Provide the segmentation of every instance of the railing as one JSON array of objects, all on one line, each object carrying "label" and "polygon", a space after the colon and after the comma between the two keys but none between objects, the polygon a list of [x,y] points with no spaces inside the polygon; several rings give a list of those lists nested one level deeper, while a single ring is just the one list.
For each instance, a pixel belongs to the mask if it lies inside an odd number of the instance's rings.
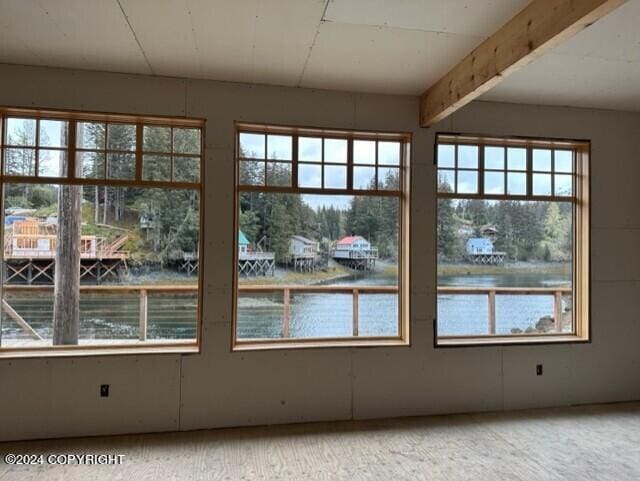
[{"label": "railing", "polygon": [[[5,233],[4,248],[4,255],[6,259],[15,258],[19,259],[30,258],[50,259],[55,258],[56,254],[57,236],[54,234],[33,235],[29,234],[17,234],[10,232]],[[79,245],[81,258],[114,258],[125,259],[129,257],[129,251],[118,250],[128,241],[128,235],[121,236],[111,243],[106,238],[86,235],[83,235]],[[17,241],[22,239],[35,247],[14,247],[14,239]],[[37,247],[38,240],[48,240],[48,249]]]},{"label": "railing", "polygon": [[275,258],[275,253],[271,252],[240,252],[238,259],[242,261],[247,260],[270,260]]},{"label": "railing", "polygon": [[[359,334],[359,306],[361,294],[398,294],[398,286],[335,286],[313,285],[238,285],[239,294],[255,294],[282,293],[283,310],[282,323],[282,338],[290,338],[291,300],[293,294],[350,294],[352,298],[352,335],[356,338]],[[573,292],[569,287],[542,288],[493,287],[440,287],[437,291],[438,295],[486,295],[488,304],[488,335],[496,335],[496,295],[553,295],[555,330],[562,333],[562,296]],[[142,285],[92,286],[84,285],[80,287],[80,293],[102,293],[106,294],[123,293],[137,293],[139,297],[139,341],[147,340],[148,308],[148,297],[150,293],[190,293],[197,294],[199,288],[194,285],[163,286],[159,285]],[[1,308],[34,339],[41,339],[37,332],[3,299]],[[39,285],[4,285],[4,292],[53,292],[53,286]]]},{"label": "railing", "polygon": [[332,257],[336,258],[345,259],[378,259],[378,248],[370,248],[372,249],[362,250],[336,249],[332,251]]},{"label": "railing", "polygon": [[398,294],[398,286],[329,286],[317,285],[313,286],[285,285],[240,285],[238,288],[239,293],[252,293],[261,294],[282,292],[283,300],[282,338],[290,338],[290,321],[291,315],[290,311],[291,301],[291,296],[296,293],[303,294],[351,294],[352,298],[352,335],[356,338],[359,334],[359,298],[360,294]]},{"label": "railing", "polygon": [[554,330],[559,333],[562,332],[562,295],[572,293],[571,287],[538,288],[520,287],[455,287],[439,287],[437,291],[438,295],[486,295],[488,302],[488,335],[496,335],[496,295],[546,295],[553,296],[554,310],[553,308]]},{"label": "railing", "polygon": [[[148,298],[149,294],[172,293],[197,294],[198,290],[198,286],[188,285],[167,286],[157,285],[141,285],[93,286],[81,285],[79,293],[96,294],[94,293],[113,294],[119,293],[124,294],[138,293],[139,299],[139,341],[147,341],[148,321]],[[3,298],[2,303],[2,310],[28,334],[32,338],[38,340],[42,340],[41,336],[37,333],[25,319],[20,316]],[[22,292],[48,292],[53,293],[54,287],[43,285],[11,285],[5,284],[3,288],[3,293]]]}]

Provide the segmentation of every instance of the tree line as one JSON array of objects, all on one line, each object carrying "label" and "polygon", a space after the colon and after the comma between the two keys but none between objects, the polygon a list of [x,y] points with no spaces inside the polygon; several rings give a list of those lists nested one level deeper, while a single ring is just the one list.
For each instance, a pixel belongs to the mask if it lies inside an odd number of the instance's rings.
[{"label": "tree line", "polygon": [[[288,257],[291,235],[300,235],[320,242],[324,250],[328,250],[329,244],[347,235],[358,235],[363,237],[379,250],[380,256],[384,258],[397,258],[398,244],[399,199],[393,197],[361,196],[352,196],[346,209],[332,205],[331,196],[327,196],[327,204],[314,209],[306,202],[304,194],[298,194],[263,192],[242,192],[239,196],[239,227],[254,245],[275,253],[277,262],[285,262]],[[248,162],[241,168],[241,182],[246,185],[260,185],[264,183],[264,168],[262,164]],[[291,174],[289,165],[273,164],[269,166],[269,185],[291,185]],[[389,178],[382,182],[397,186],[398,178]]]},{"label": "tree line", "polygon": [[494,244],[495,250],[505,252],[507,261],[531,261],[564,262],[570,261],[572,257],[572,206],[570,202],[548,202],[507,200],[493,201],[477,199],[459,199],[439,198],[438,202],[437,225],[437,245],[439,259],[443,261],[460,262],[467,260],[466,243],[470,237],[481,237],[483,228],[492,227],[497,231]]}]

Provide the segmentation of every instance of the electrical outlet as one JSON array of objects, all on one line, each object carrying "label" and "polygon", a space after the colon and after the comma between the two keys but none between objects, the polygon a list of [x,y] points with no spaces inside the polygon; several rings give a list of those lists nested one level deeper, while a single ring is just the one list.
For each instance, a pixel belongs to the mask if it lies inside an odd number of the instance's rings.
[{"label": "electrical outlet", "polygon": [[100,396],[103,397],[109,397],[109,391],[110,385],[108,384],[102,384],[100,387]]},{"label": "electrical outlet", "polygon": [[543,374],[543,366],[542,364],[538,364],[537,366],[536,364],[536,375],[538,376],[542,376]]}]

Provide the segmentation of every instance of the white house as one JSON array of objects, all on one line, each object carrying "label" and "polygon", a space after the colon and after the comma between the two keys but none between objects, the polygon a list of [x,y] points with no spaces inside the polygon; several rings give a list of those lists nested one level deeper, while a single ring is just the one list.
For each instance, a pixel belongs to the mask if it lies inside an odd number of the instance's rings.
[{"label": "white house", "polygon": [[289,254],[293,257],[314,257],[318,253],[319,249],[319,243],[315,241],[302,236],[297,235],[293,235],[290,239]]}]

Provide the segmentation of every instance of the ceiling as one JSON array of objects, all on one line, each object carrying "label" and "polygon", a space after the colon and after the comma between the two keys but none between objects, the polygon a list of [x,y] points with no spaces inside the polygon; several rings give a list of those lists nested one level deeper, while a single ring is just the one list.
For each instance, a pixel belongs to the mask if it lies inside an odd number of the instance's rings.
[{"label": "ceiling", "polygon": [[[393,94],[419,94],[527,4],[529,0],[54,0],[0,0],[0,62],[256,83]],[[482,98],[518,102],[640,110],[640,0],[630,0],[626,4],[552,52],[511,76]]]}]

